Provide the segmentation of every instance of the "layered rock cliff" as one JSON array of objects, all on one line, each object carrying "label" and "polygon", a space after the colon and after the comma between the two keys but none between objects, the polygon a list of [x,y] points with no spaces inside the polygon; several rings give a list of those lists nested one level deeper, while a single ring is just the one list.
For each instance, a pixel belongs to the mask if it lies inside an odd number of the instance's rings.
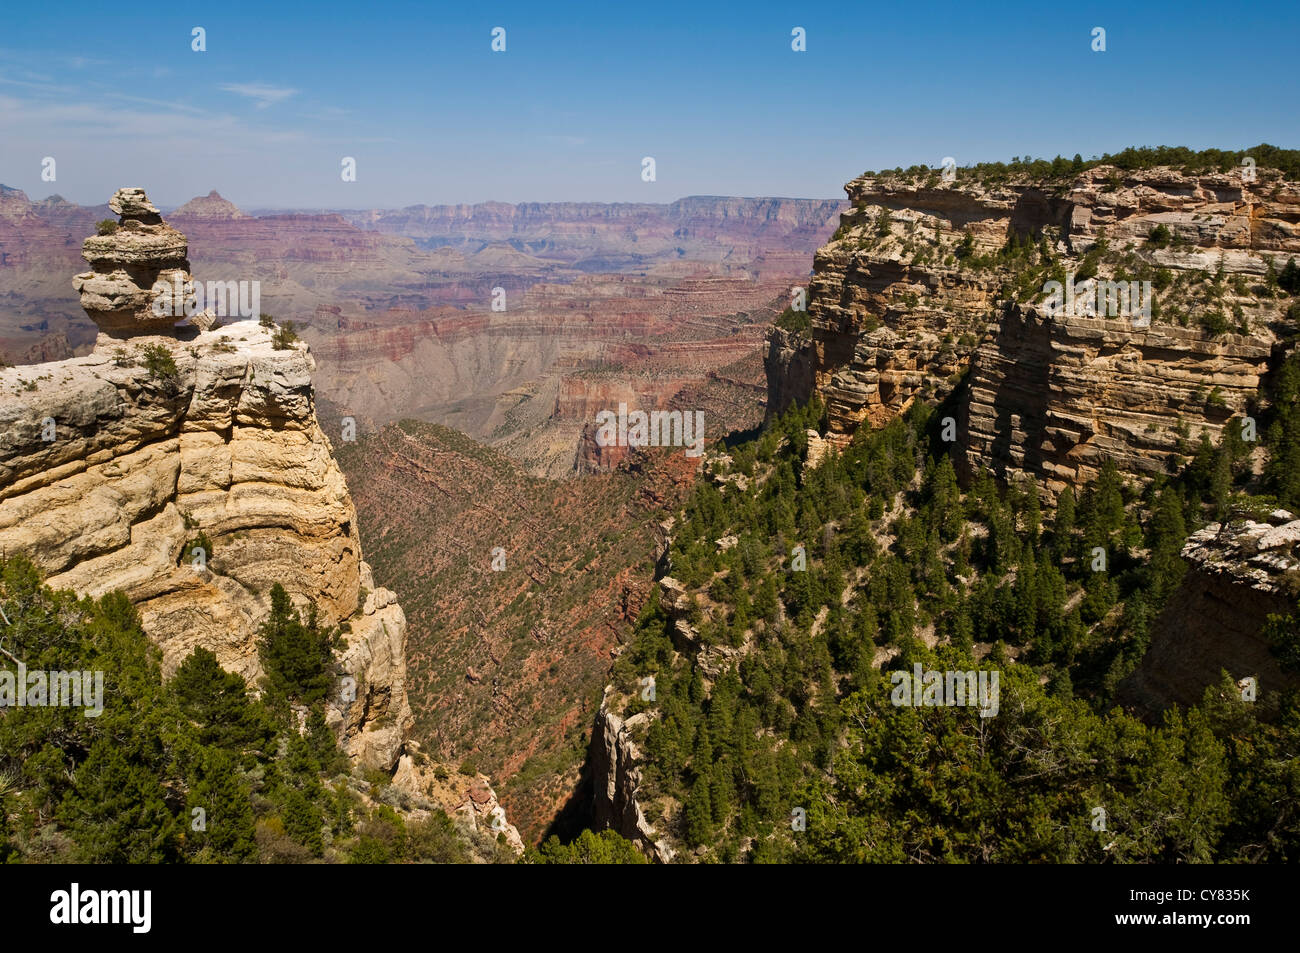
[{"label": "layered rock cliff", "polygon": [[602,703],[593,726],[589,757],[589,763],[594,781],[592,817],[596,829],[611,829],[634,843],[652,860],[662,863],[671,862],[674,852],[665,839],[660,838],[647,820],[637,799],[641,781],[639,765],[641,755],[632,735],[633,729],[650,721],[645,712],[622,720],[607,704]]},{"label": "layered rock cliff", "polygon": [[[1193,174],[1162,168],[1126,172],[1102,165],[1060,183],[1011,178],[1006,184],[987,184],[968,173],[949,186],[917,176],[865,175],[845,186],[853,204],[832,241],[816,253],[805,331],[773,330],[767,346],[769,415],[816,394],[826,401],[831,439],[843,442],[863,423],[879,428],[919,398],[938,402],[969,374],[959,407],[958,453],[968,473],[986,467],[1005,479],[1031,474],[1050,490],[1091,479],[1107,457],[1130,473],[1148,474],[1168,468],[1188,440],[1206,431],[1214,440],[1233,414],[1244,414],[1278,351],[1282,303],[1258,289],[1300,249],[1300,186],[1262,168],[1255,181],[1243,181],[1241,172]],[[1148,320],[1132,308],[1051,309],[1047,281],[1151,281],[1152,314]]]},{"label": "layered rock cliff", "polygon": [[[30,555],[52,586],[95,596],[121,588],[139,609],[147,633],[162,648],[164,672],[174,669],[197,645],[213,650],[222,665],[255,680],[262,674],[256,646],[256,629],[269,613],[269,589],[279,582],[298,605],[313,602],[326,625],[347,624],[347,647],[338,659],[342,678],[326,713],[351,757],[368,766],[389,769],[398,762],[410,716],[405,687],[405,617],[392,592],[376,587],[360,550],[354,506],[315,414],[311,356],[304,344],[286,341],[254,320],[205,331],[153,315],[150,294],[153,279],[188,281],[185,236],[163,224],[140,190],[121,190],[110,204],[123,217],[118,232],[87,239],[85,256],[95,270],[76,279],[87,313],[105,332],[87,357],[0,371],[0,550]],[[194,555],[200,533],[211,543]]]},{"label": "layered rock cliff", "polygon": [[669,204],[635,203],[483,203],[472,205],[434,206],[419,205],[395,210],[342,211],[343,216],[360,227],[422,239],[429,246],[449,245],[475,251],[485,243],[508,242],[535,255],[582,265],[585,270],[611,270],[634,263],[666,262],[681,256],[694,261],[753,260],[755,270],[785,273],[792,262],[806,268],[806,260],[798,249],[823,237],[844,202],[833,200],[691,196]]}]

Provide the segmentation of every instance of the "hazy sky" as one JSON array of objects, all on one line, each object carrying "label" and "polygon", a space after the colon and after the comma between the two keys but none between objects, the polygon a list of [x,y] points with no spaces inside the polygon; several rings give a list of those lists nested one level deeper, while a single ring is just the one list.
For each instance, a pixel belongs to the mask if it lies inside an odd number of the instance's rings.
[{"label": "hazy sky", "polygon": [[[1299,146],[1296,55],[1300,5],[1293,2],[1104,4],[895,2],[714,4],[647,2],[439,4],[317,1],[309,3],[208,3],[180,13],[176,3],[26,3],[9,6],[0,38],[0,181],[38,198],[54,193],[85,204],[103,203],[118,185],[142,185],[157,203],[173,206],[215,188],[243,207],[374,207],[485,201],[667,201],[693,194],[842,197],[842,183],[869,168],[1005,159],[1014,155],[1099,154],[1132,145]],[[655,157],[657,181],[641,181],[643,156]],[[506,52],[491,51],[491,30],[506,28]],[[344,156],[356,158],[357,181],[341,181]],[[193,27],[206,29],[206,53],[191,50]],[[45,156],[56,158],[56,182],[40,180]],[[806,30],[806,52],[790,49],[794,27]],[[1091,50],[1095,26],[1106,29],[1106,52]]]}]

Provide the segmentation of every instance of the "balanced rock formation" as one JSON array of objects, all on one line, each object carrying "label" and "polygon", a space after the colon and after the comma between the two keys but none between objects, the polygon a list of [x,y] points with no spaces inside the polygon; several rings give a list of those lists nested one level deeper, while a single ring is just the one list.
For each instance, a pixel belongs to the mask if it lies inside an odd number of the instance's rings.
[{"label": "balanced rock formation", "polygon": [[[139,293],[156,273],[185,267],[185,237],[164,224],[139,190],[121,190],[113,200],[125,226],[114,235],[87,239],[87,258],[120,266],[75,281],[91,316],[109,333],[87,357],[0,371],[0,551],[30,555],[52,586],[97,596],[120,588],[139,609],[145,630],[162,649],[164,672],[170,672],[199,645],[212,650],[222,665],[254,681],[262,674],[256,646],[256,629],[269,613],[269,591],[279,582],[299,606],[314,602],[324,625],[348,625],[338,688],[327,714],[351,756],[371,767],[390,769],[400,756],[410,717],[405,688],[405,617],[392,592],[376,587],[361,554],[353,502],[315,414],[312,374],[315,364],[305,345],[277,340],[273,330],[247,320],[220,330],[196,331],[186,342],[169,335],[145,335]],[[129,304],[101,307],[102,296],[91,290],[101,278],[137,289],[119,296]],[[207,549],[194,546],[202,534],[211,542]]]},{"label": "balanced rock formation", "polygon": [[[938,403],[968,379],[957,411],[959,460],[967,474],[985,466],[1004,479],[1033,475],[1049,492],[1091,479],[1107,457],[1132,474],[1165,469],[1203,431],[1216,440],[1223,426],[1245,408],[1279,354],[1284,302],[1257,289],[1300,251],[1300,186],[1262,168],[1254,182],[1237,172],[1191,174],[1168,168],[1128,171],[1102,165],[1055,184],[1022,177],[984,184],[971,172],[949,185],[917,176],[865,175],[845,186],[853,205],[831,242],[818,251],[809,287],[808,330],[772,329],[766,352],[769,415],[816,394],[826,403],[831,441],[845,443],[861,424],[880,428],[919,398]],[[1047,280],[1150,281],[1154,316],[1048,308]]]},{"label": "balanced rock formation", "polygon": [[118,189],[108,207],[121,218],[116,228],[85,239],[82,254],[93,270],[74,277],[74,288],[80,293],[82,308],[102,331],[115,337],[162,331],[172,327],[184,313],[185,298],[191,289],[186,237],[163,222],[158,211],[139,188]]}]

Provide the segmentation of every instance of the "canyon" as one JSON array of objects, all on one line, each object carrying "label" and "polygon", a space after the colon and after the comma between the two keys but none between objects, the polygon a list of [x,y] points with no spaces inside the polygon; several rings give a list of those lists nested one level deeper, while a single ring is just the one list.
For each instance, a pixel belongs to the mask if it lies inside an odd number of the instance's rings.
[{"label": "canyon", "polygon": [[[121,189],[106,206],[119,220],[84,241],[84,256],[93,268],[72,281],[85,314],[100,331],[92,350],[83,356],[0,370],[0,550],[29,557],[50,585],[94,597],[121,590],[135,606],[147,636],[160,648],[162,672],[168,677],[197,647],[212,652],[221,666],[257,686],[265,674],[256,638],[271,610],[270,589],[276,583],[322,627],[339,627],[344,641],[334,655],[335,682],[323,716],[357,771],[391,779],[406,818],[417,822],[435,809],[462,819],[464,838],[482,832],[481,853],[497,840],[518,855],[525,845],[484,773],[457,771],[427,757],[411,734],[413,715],[408,695],[407,618],[393,591],[379,584],[362,554],[356,508],[316,414],[311,349],[271,323],[244,319],[219,328],[215,314],[203,311],[182,322],[155,309],[155,296],[192,288],[186,236],[168,224],[140,189]],[[353,778],[353,791],[373,807],[369,785]]]},{"label": "canyon", "polygon": [[[700,411],[711,439],[762,421],[762,333],[807,272],[812,248],[826,236],[843,202],[706,198],[661,206],[526,206],[502,225],[503,207],[459,209],[456,241],[375,214],[244,212],[213,191],[166,214],[87,241],[105,252],[85,279],[91,313],[77,313],[57,276],[77,271],[77,241],[115,210],[33,201],[6,190],[0,249],[22,247],[0,267],[0,293],[19,306],[6,311],[7,354],[23,363],[34,349],[65,360],[59,386],[90,380],[67,398],[98,420],[108,396],[87,397],[83,390],[115,388],[126,419],[99,441],[130,443],[124,431],[142,427],[136,408],[151,407],[150,437],[176,434],[179,461],[159,454],[163,477],[185,491],[165,513],[170,535],[208,533],[215,551],[204,581],[178,553],[185,540],[154,532],[147,557],[128,575],[129,546],[102,585],[127,587],[172,666],[196,644],[213,647],[223,664],[253,678],[261,674],[248,636],[263,613],[256,579],[281,578],[292,595],[320,601],[327,622],[359,626],[373,614],[396,641],[386,647],[349,639],[350,652],[384,669],[405,691],[389,713],[379,692],[360,706],[378,726],[405,725],[367,758],[423,791],[443,788],[408,752],[490,774],[511,819],[530,840],[587,811],[583,768],[590,725],[609,661],[641,608],[657,545],[653,528],[689,485],[695,464],[680,455],[599,446],[593,438],[596,414],[619,405]],[[148,324],[142,296],[154,279],[260,280],[263,310],[295,325],[305,342],[280,352],[257,321],[199,315],[180,343]],[[250,497],[273,462],[286,465],[291,492],[316,492],[317,509],[285,501],[278,524],[262,510],[234,516],[229,500]],[[11,516],[10,537],[37,553],[56,536],[72,541],[91,526],[52,524],[39,546],[26,539],[37,498]],[[165,346],[178,367],[166,414],[151,409],[164,387],[142,364],[149,346]],[[73,556],[50,552],[42,565],[58,582],[91,591],[91,564],[79,574]],[[117,522],[116,535],[131,538],[133,518],[68,505],[69,520]],[[293,413],[227,421],[219,398]],[[289,442],[260,468],[246,469],[243,448],[272,439]],[[314,532],[322,556],[290,564],[289,548]],[[94,314],[145,319],[112,330],[125,340],[110,345]],[[447,429],[414,424],[417,419],[452,425],[507,454],[498,457]],[[505,548],[507,572],[484,574],[493,546]],[[45,373],[22,367],[9,370],[19,392]],[[130,243],[157,245],[160,254],[128,262]],[[184,628],[185,611],[214,613],[208,627]],[[605,540],[592,555],[574,547],[595,529]],[[504,287],[506,310],[490,310],[495,287]],[[506,520],[505,499],[517,499],[518,519]],[[351,494],[334,473],[334,453],[347,476]],[[481,602],[461,598],[464,587],[482,590]],[[227,467],[223,440],[241,449]],[[571,484],[536,479],[587,474]],[[157,523],[153,499],[139,507]]]},{"label": "canyon", "polygon": [[491,775],[511,819],[528,840],[537,842],[550,831],[575,833],[588,815],[591,779],[583,771],[589,736],[610,666],[651,593],[649,582],[663,542],[659,524],[693,484],[696,465],[677,450],[633,451],[609,469],[568,480],[540,479],[500,452],[444,427],[409,420],[386,426],[338,449],[338,459],[352,489],[366,550],[378,576],[400,593],[409,619],[407,688],[413,699],[413,735],[431,756]]},{"label": "canyon", "polygon": [[[1265,167],[1254,182],[1237,173],[1101,166],[1057,179],[880,173],[848,183],[849,203],[697,197],[666,206],[487,205],[372,211],[244,212],[214,192],[162,216],[139,189],[125,189],[97,209],[0,190],[0,302],[9,301],[0,344],[19,366],[0,369],[0,549],[28,554],[55,585],[94,595],[121,588],[136,605],[169,673],[197,645],[252,681],[262,674],[252,635],[266,615],[269,580],[349,630],[341,670],[356,683],[356,700],[332,699],[327,718],[355,763],[484,826],[503,809],[511,849],[591,825],[614,828],[660,863],[682,858],[678,813],[642,810],[643,742],[656,717],[610,687],[610,673],[647,608],[669,619],[674,647],[712,687],[743,653],[701,638],[691,599],[666,558],[677,516],[701,479],[728,494],[749,486],[719,446],[814,398],[825,407],[824,438],[813,429],[797,477],[805,486],[823,458],[924,403],[940,408],[957,477],[967,487],[986,470],[1010,487],[1032,481],[1049,513],[1061,493],[1090,485],[1108,460],[1134,485],[1176,474],[1204,442],[1251,430],[1270,411],[1266,385],[1294,347],[1294,308],[1276,288],[1278,272],[1300,251],[1300,186]],[[1181,551],[1189,570],[1154,625],[1150,648],[1119,690],[1124,704],[1153,718],[1169,704],[1192,704],[1222,668],[1269,691],[1294,687],[1259,632],[1293,602],[1300,538],[1292,512],[1281,509],[1195,531]],[[608,447],[596,438],[596,415],[619,407],[702,412],[709,450],[702,468],[676,448]],[[183,288],[190,276],[260,281],[267,321],[201,313],[176,327],[151,309],[154,280]],[[1046,287],[1060,280],[1150,281],[1156,290],[1149,322],[1124,313],[1060,313]],[[81,315],[47,276],[81,271],[72,247],[92,266],[75,277]],[[210,558],[197,567],[187,556],[200,532],[210,540]],[[808,289],[807,313],[788,308],[797,287]],[[1261,476],[1259,449],[1248,457],[1248,479]]]},{"label": "canyon", "polygon": [[[1258,444],[1260,421],[1280,419],[1271,384],[1295,361],[1297,307],[1294,257],[1300,253],[1300,185],[1276,169],[1221,171],[1155,166],[1127,168],[1101,163],[1062,175],[1036,175],[1000,167],[963,169],[948,183],[930,169],[865,174],[845,186],[853,206],[815,260],[806,314],[786,312],[766,334],[766,423],[812,400],[825,411],[793,463],[806,488],[828,452],[859,446],[921,404],[937,409],[934,435],[966,488],[990,474],[1014,495],[1024,488],[1050,515],[1062,493],[1084,494],[1112,463],[1135,511],[1147,488],[1163,486],[1214,447],[1244,446],[1238,478],[1249,493],[1262,493],[1268,452]],[[690,534],[655,568],[663,623],[647,630],[634,667],[614,676],[595,719],[589,758],[595,770],[593,814],[658,861],[712,858],[714,844],[697,833],[733,813],[709,799],[718,776],[674,750],[686,704],[706,698],[699,720],[713,731],[717,689],[741,677],[741,713],[755,674],[770,686],[757,655],[766,649],[778,668],[804,633],[817,646],[825,617],[867,598],[870,577],[830,576],[848,587],[809,622],[796,623],[780,603],[741,633],[727,631],[728,615],[751,603],[720,598],[742,563],[705,554],[749,543],[743,523],[730,538],[697,537],[688,524],[670,532]],[[1181,539],[1180,580],[1135,644],[1138,655],[1112,698],[1153,725],[1170,706],[1195,706],[1228,671],[1247,701],[1276,698],[1300,684],[1266,633],[1294,611],[1300,586],[1300,521],[1265,495]],[[1055,307],[1052,287],[1147,281],[1154,292],[1150,311]],[[704,462],[704,475],[725,495],[741,493],[735,512],[745,515],[751,484],[781,475],[751,466],[733,473],[731,457],[714,448]],[[875,544],[906,557],[902,528],[918,514],[905,503],[923,475],[883,510],[904,506],[898,521],[867,522]],[[662,683],[666,657],[674,686],[692,678],[689,696],[647,704],[631,685],[647,667]],[[1084,641],[1127,638],[1118,612],[1100,613]],[[846,529],[844,519],[821,528],[822,549]],[[743,850],[754,849],[752,815],[737,836]],[[668,772],[645,751],[648,743],[678,765]],[[877,648],[872,667],[897,653],[896,642]],[[697,570],[702,559],[708,568],[685,586],[674,575]],[[933,649],[942,641],[928,625],[918,638]],[[1152,553],[1130,552],[1139,565]],[[994,646],[974,646],[986,659]]]},{"label": "canyon", "polygon": [[[665,205],[571,203],[426,207],[387,211],[244,212],[214,191],[172,210],[168,219],[194,243],[193,269],[198,280],[259,281],[263,310],[294,324],[318,360],[317,391],[322,408],[366,431],[408,417],[454,427],[506,452],[540,475],[565,476],[585,466],[612,466],[617,460],[594,457],[583,431],[597,410],[628,399],[651,411],[718,374],[741,378],[745,391],[759,383],[763,331],[808,274],[809,253],[829,234],[843,201],[696,197]],[[0,351],[13,363],[69,357],[89,350],[96,331],[68,301],[58,276],[76,265],[80,238],[108,213],[106,207],[79,207],[54,197],[35,203],[15,189],[0,193]]]}]

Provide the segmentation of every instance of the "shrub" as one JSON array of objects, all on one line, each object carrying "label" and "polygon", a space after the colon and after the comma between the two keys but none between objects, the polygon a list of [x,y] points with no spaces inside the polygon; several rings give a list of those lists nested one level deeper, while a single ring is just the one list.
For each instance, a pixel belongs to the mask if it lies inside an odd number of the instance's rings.
[{"label": "shrub", "polygon": [[457,837],[453,822],[443,811],[435,810],[427,818],[406,825],[407,841],[407,851],[411,860],[444,864],[469,862],[463,843]]},{"label": "shrub", "polygon": [[275,321],[272,315],[262,312],[259,317],[259,325],[263,328],[271,328],[275,326]]},{"label": "shrub", "polygon": [[1150,230],[1148,236],[1149,244],[1157,248],[1162,248],[1169,245],[1172,237],[1169,229],[1164,224],[1158,224]]},{"label": "shrub", "polygon": [[797,311],[792,308],[787,308],[777,319],[774,323],[777,327],[793,332],[801,332],[810,330],[811,326],[810,319],[806,311]]},{"label": "shrub", "polygon": [[119,229],[119,223],[112,219],[104,219],[96,223],[96,231],[98,235],[103,236],[112,235]]},{"label": "shrub", "polygon": [[586,829],[571,844],[562,844],[554,834],[539,848],[530,848],[526,853],[525,862],[535,864],[593,865],[627,864],[638,865],[647,863],[646,858],[635,845],[612,830],[606,829],[598,834]]},{"label": "shrub", "polygon": [[1281,289],[1292,295],[1300,294],[1300,270],[1293,256],[1278,276],[1278,284]]},{"label": "shrub", "polygon": [[275,330],[272,337],[272,344],[274,349],[279,350],[293,349],[294,343],[299,340],[293,321],[286,321],[284,325]]},{"label": "shrub", "polygon": [[962,240],[955,249],[955,254],[958,259],[964,259],[970,257],[974,251],[974,240],[973,233],[966,231]]},{"label": "shrub", "polygon": [[1202,329],[1211,335],[1218,335],[1226,333],[1231,327],[1227,318],[1222,314],[1218,312],[1208,312],[1202,314],[1199,319],[1199,323]]},{"label": "shrub", "polygon": [[204,565],[210,564],[213,558],[213,548],[210,538],[201,530],[196,537],[186,541],[181,552],[180,561],[182,565],[193,560],[195,549],[201,549],[204,554]]},{"label": "shrub", "polygon": [[148,370],[150,378],[174,378],[179,371],[170,351],[166,346],[159,344],[150,344],[143,347],[143,366]]}]

